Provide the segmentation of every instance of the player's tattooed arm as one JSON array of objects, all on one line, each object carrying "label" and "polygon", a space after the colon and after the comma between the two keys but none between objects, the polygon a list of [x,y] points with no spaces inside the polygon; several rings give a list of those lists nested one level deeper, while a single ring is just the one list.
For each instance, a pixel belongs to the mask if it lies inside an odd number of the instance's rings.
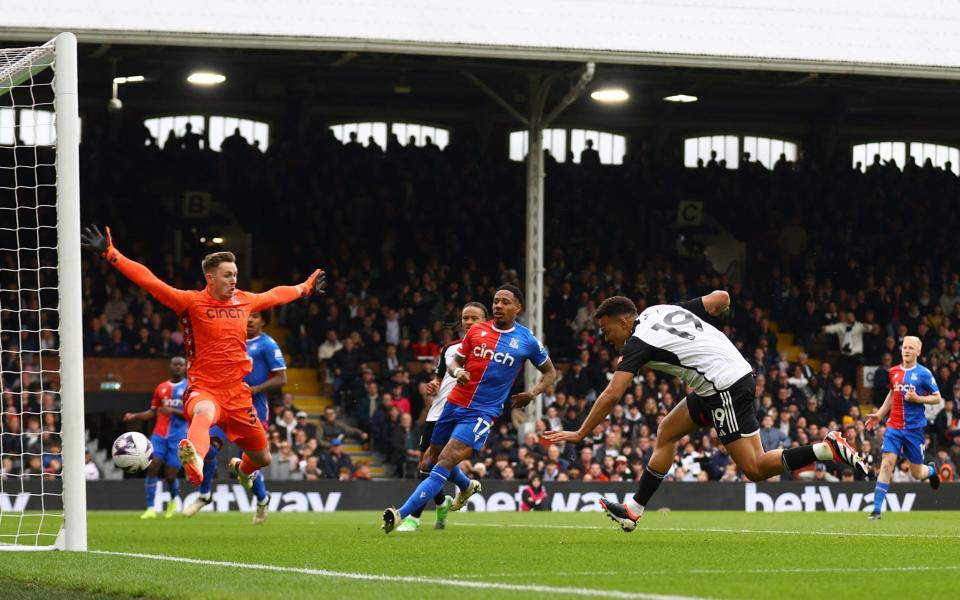
[{"label": "player's tattooed arm", "polygon": [[470,374],[464,367],[466,360],[466,358],[458,354],[455,354],[456,367],[451,369],[448,365],[448,371],[453,378],[457,379],[457,384],[463,386],[470,382]]},{"label": "player's tattooed arm", "polygon": [[544,437],[552,442],[570,442],[575,443],[581,441],[599,425],[613,409],[632,384],[634,373],[627,371],[616,371],[608,385],[598,397],[581,427],[576,431],[549,431],[544,433]]},{"label": "player's tattooed arm", "polygon": [[516,394],[511,397],[513,408],[523,408],[534,399],[545,391],[556,379],[556,371],[551,359],[547,358],[542,364],[537,367],[542,375],[540,380],[536,386],[530,390]]}]

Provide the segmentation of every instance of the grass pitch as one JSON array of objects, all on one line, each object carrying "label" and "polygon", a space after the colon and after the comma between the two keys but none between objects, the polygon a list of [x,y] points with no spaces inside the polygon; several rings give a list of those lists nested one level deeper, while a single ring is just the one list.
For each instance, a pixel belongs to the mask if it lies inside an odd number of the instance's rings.
[{"label": "grass pitch", "polygon": [[866,513],[771,513],[697,512],[647,513],[636,531],[625,535],[600,513],[452,513],[447,530],[433,530],[433,513],[425,512],[421,532],[384,534],[379,529],[379,514],[367,512],[319,513],[274,513],[262,527],[251,526],[249,513],[213,514],[142,521],[132,512],[90,512],[89,523],[90,553],[0,553],[0,598],[252,598],[390,598],[525,598],[545,596],[615,598],[819,598],[956,598],[954,582],[960,573],[960,512],[885,513],[881,522],[867,522]]}]

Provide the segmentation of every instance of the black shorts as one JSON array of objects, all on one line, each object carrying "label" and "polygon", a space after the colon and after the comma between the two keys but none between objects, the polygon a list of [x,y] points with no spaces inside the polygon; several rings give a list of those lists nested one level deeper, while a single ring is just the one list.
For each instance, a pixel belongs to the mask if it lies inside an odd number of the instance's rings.
[{"label": "black shorts", "polygon": [[426,421],[423,426],[420,440],[419,449],[421,453],[425,452],[431,445],[431,440],[436,421]]},{"label": "black shorts", "polygon": [[715,428],[721,443],[727,444],[743,437],[758,435],[759,429],[755,406],[755,376],[751,373],[740,379],[728,389],[709,396],[702,396],[692,393],[686,397],[687,407],[692,420],[702,426],[711,426]]}]

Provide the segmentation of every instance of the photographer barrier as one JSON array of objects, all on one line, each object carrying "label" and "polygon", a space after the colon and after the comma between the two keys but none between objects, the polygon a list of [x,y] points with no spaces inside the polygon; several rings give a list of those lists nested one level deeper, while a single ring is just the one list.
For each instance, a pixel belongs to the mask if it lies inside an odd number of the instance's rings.
[{"label": "photographer barrier", "polygon": [[[660,487],[648,509],[693,510],[724,510],[754,512],[848,512],[872,510],[874,483],[823,483],[811,482],[753,483],[681,483],[667,482]],[[323,481],[272,481],[268,483],[272,496],[270,510],[276,512],[326,512],[350,510],[379,510],[391,504],[400,504],[415,487],[414,481],[343,482]],[[545,482],[550,510],[557,512],[596,511],[601,497],[622,501],[636,491],[636,483]],[[895,512],[925,510],[955,510],[960,508],[960,485],[947,483],[935,492],[925,483],[893,485],[887,496],[887,510]],[[87,484],[88,507],[92,510],[136,510],[144,508],[144,482],[141,478],[122,481],[92,481]],[[483,493],[470,498],[468,510],[488,512],[519,510],[523,482],[483,481]],[[59,482],[44,482],[43,497],[39,485],[5,486],[0,498],[0,513],[39,509],[43,500],[48,511],[59,498],[51,494]],[[212,504],[205,510],[218,512],[255,510],[254,498],[235,481],[215,484]],[[169,495],[160,488],[157,495],[157,503],[166,501]],[[196,491],[192,489],[183,499],[188,502],[195,497]]]}]

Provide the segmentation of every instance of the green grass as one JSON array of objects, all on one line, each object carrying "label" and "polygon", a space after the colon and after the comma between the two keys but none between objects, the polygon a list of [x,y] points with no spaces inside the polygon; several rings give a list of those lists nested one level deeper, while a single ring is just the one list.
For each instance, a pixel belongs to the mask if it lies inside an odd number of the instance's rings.
[{"label": "green grass", "polygon": [[[411,598],[521,598],[557,596],[556,590],[491,588],[496,584],[577,588],[587,593],[610,589],[631,594],[657,594],[719,598],[925,598],[955,598],[955,580],[960,573],[960,512],[887,513],[880,522],[867,522],[865,513],[818,513],[656,512],[647,514],[636,532],[626,535],[598,513],[453,513],[446,531],[432,530],[433,515],[425,514],[423,531],[383,535],[377,513],[275,513],[262,528],[250,525],[250,513],[202,514],[192,519],[140,521],[133,512],[90,512],[89,521],[90,549],[245,563],[232,566],[176,563],[149,558],[86,553],[0,553],[0,597],[7,598],[281,598],[320,597],[398,599]],[[288,572],[253,569],[254,564],[328,571]],[[334,576],[331,572],[388,576],[374,581]],[[476,582],[476,588],[451,587],[438,580]],[[428,580],[396,580],[399,576],[422,577]]]}]

